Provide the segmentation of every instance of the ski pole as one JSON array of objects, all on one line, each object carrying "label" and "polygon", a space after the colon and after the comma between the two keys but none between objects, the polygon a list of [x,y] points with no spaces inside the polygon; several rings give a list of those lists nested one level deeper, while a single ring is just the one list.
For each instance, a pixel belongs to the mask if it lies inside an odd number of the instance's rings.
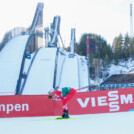
[{"label": "ski pole", "polygon": [[82,90],[91,86],[87,86],[83,87],[75,90],[79,91],[77,90]]}]

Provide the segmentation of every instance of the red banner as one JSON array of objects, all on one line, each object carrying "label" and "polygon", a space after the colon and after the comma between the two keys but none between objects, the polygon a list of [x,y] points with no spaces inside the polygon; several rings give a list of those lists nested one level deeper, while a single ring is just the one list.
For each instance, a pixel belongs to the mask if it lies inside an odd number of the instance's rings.
[{"label": "red banner", "polygon": [[40,116],[49,116],[54,114],[53,107],[53,102],[48,100],[48,99],[47,95],[14,95],[10,96],[0,96],[0,117],[23,117]]},{"label": "red banner", "polygon": [[[130,111],[134,110],[134,88],[128,88],[130,89],[106,90],[102,91],[82,92],[77,93],[77,94],[73,99],[68,102],[69,112],[69,113],[74,115],[83,114],[87,114],[104,113],[119,112]],[[56,102],[52,100],[49,100],[47,95],[14,95],[10,96],[0,96],[0,117],[23,117],[40,116],[44,116],[61,115],[62,113],[62,105],[60,101]]]},{"label": "red banner", "polygon": [[76,114],[76,110],[74,109],[77,109],[77,114],[88,114],[93,113],[91,114],[98,113],[103,113],[118,112],[129,111],[134,110],[134,88],[128,88],[130,89],[125,89],[111,90],[99,91],[95,91],[84,93],[86,92],[80,93],[78,93],[76,97],[69,103],[70,110],[72,114]]}]

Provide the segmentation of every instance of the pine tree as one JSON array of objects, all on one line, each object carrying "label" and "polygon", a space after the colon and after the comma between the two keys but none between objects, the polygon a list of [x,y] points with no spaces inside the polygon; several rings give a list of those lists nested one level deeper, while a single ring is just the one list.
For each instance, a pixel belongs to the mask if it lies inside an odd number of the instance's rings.
[{"label": "pine tree", "polygon": [[114,62],[116,64],[118,64],[118,61],[121,59],[123,59],[123,48],[124,46],[123,41],[123,37],[121,33],[118,37],[114,37],[116,38],[114,39],[112,48],[113,48]]},{"label": "pine tree", "polygon": [[117,47],[117,51],[119,55],[119,59],[122,59],[123,57],[123,38],[122,34],[120,34],[117,39],[117,45],[116,43]]},{"label": "pine tree", "polygon": [[110,61],[108,55],[106,53],[105,58],[105,64],[107,68],[107,64],[108,65]]},{"label": "pine tree", "polygon": [[117,49],[117,37],[115,37],[112,45],[113,52],[113,56],[114,64],[118,64],[119,57]]},{"label": "pine tree", "polygon": [[87,56],[86,55],[86,42],[87,34],[83,34],[82,39],[81,37],[80,42],[78,46],[78,54],[83,55]]},{"label": "pine tree", "polygon": [[123,53],[123,57],[125,60],[126,62],[130,56],[130,41],[128,33],[127,33],[124,38],[124,42]]},{"label": "pine tree", "polygon": [[130,41],[130,49],[129,47],[130,51],[130,57],[134,58],[134,38],[131,38]]}]

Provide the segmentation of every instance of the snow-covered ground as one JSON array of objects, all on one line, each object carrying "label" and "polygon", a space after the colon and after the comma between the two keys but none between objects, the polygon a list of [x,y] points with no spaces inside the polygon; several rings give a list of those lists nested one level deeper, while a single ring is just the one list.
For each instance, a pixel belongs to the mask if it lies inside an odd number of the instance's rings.
[{"label": "snow-covered ground", "polygon": [[47,117],[37,117],[17,118],[1,118],[0,121],[0,130],[1,134],[133,134],[134,132],[134,128],[133,124],[134,120],[134,112],[124,112],[120,113],[116,113],[100,114],[80,115],[72,115],[71,117],[76,119],[56,120],[44,120],[46,119],[57,118],[53,116]]},{"label": "snow-covered ground", "polygon": [[112,64],[109,69],[110,70],[108,70],[110,75],[115,74],[121,74],[119,73],[125,74],[130,73],[134,73],[134,60],[130,59],[126,62],[121,62],[117,65]]}]

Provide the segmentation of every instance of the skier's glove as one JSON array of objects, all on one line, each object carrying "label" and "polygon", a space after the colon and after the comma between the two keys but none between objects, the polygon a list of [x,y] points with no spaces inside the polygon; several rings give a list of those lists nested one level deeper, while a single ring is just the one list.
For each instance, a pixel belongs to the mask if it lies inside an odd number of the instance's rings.
[{"label": "skier's glove", "polygon": [[48,96],[48,99],[53,99],[53,97],[52,96]]}]

